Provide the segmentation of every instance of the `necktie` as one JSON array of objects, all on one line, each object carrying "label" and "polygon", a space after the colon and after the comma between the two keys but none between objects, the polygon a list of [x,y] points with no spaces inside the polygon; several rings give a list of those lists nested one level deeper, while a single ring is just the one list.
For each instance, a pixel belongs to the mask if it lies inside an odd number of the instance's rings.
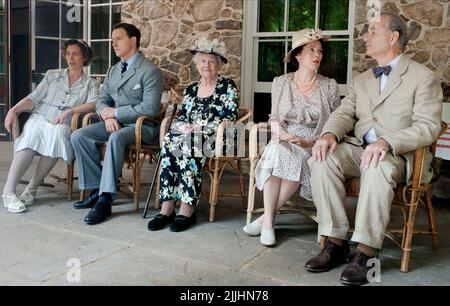
[{"label": "necktie", "polygon": [[393,68],[389,65],[387,66],[381,66],[373,67],[372,69],[373,75],[374,73],[375,78],[379,78],[383,73],[387,76],[389,75],[392,69]]},{"label": "necktie", "polygon": [[123,61],[121,66],[121,70],[122,76],[127,70],[128,63]]}]

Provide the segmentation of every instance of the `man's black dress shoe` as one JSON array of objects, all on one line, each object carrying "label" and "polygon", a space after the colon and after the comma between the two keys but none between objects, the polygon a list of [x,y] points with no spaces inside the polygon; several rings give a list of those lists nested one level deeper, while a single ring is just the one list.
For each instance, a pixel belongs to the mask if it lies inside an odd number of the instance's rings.
[{"label": "man's black dress shoe", "polygon": [[371,266],[367,267],[367,261],[370,259],[376,257],[371,257],[359,251],[357,251],[354,256],[351,262],[347,266],[344,270],[341,275],[340,280],[344,285],[348,285],[359,286],[368,283],[367,274]]},{"label": "man's black dress shoe", "polygon": [[155,231],[163,229],[166,225],[173,222],[175,218],[175,212],[174,210],[170,216],[166,216],[166,215],[160,213],[155,216],[154,218],[149,221],[148,226],[148,230],[151,231]]},{"label": "man's black dress shoe", "polygon": [[75,202],[73,205],[74,209],[83,209],[92,208],[96,203],[99,197],[99,191],[100,190],[96,189],[92,191],[88,197],[81,201]]},{"label": "man's black dress shoe", "polygon": [[189,217],[183,215],[179,215],[175,216],[174,222],[172,223],[170,227],[170,231],[175,232],[179,232],[183,231],[187,229],[192,225],[196,223],[197,219],[195,212]]},{"label": "man's black dress shoe", "polygon": [[95,204],[84,220],[86,224],[93,225],[103,222],[107,217],[111,215],[111,203],[112,201],[110,197],[104,196],[101,195],[98,199],[97,203]]},{"label": "man's black dress shoe", "polygon": [[305,265],[306,270],[312,272],[325,272],[341,264],[348,263],[350,259],[350,250],[349,245],[347,241],[343,241],[343,245],[341,246],[333,243],[329,240],[327,240],[325,245],[319,254],[310,259]]}]

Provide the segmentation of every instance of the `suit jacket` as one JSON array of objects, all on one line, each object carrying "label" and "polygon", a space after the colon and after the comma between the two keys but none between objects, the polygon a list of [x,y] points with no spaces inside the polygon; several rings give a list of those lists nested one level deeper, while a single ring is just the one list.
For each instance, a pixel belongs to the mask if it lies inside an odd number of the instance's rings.
[{"label": "suit jacket", "polygon": [[[109,68],[99,96],[96,105],[96,111],[99,115],[103,108],[108,107],[113,107],[117,108],[117,120],[124,126],[133,126],[138,117],[145,115],[152,116],[156,115],[160,109],[163,82],[161,70],[148,60],[147,60],[140,51],[135,60],[122,77],[121,70],[121,61]],[[154,142],[154,139],[149,140],[150,135],[154,138],[156,128],[152,122],[144,121],[145,125],[142,129],[143,138],[145,142]]]},{"label": "suit jacket", "polygon": [[[343,100],[340,107],[332,113],[324,127],[322,134],[330,132],[336,135],[338,139],[358,145],[362,145],[364,141],[363,137],[371,127],[374,127],[378,138],[384,138],[391,146],[394,155],[402,155],[406,160],[406,181],[409,185],[412,170],[413,152],[417,148],[430,145],[439,136],[442,113],[442,91],[438,77],[427,67],[411,60],[406,55],[402,55],[389,77],[383,91],[380,94],[380,80],[375,78],[370,69],[354,78],[349,86],[348,94]],[[431,181],[432,171],[430,165],[432,157],[429,150],[426,155],[426,163],[424,168],[423,181]],[[345,135],[353,130],[353,136]]]}]

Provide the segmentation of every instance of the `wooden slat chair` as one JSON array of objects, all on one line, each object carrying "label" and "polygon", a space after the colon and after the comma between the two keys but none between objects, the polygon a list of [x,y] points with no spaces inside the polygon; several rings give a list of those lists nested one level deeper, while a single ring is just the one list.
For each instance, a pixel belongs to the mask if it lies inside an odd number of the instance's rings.
[{"label": "wooden slat chair", "polygon": [[[422,147],[414,151],[414,159],[412,177],[412,184],[408,186],[400,183],[394,191],[393,207],[399,208],[402,212],[403,216],[403,224],[401,228],[388,227],[386,236],[402,249],[401,271],[408,273],[413,234],[426,234],[431,236],[432,247],[434,251],[438,248],[437,229],[434,212],[432,205],[431,183],[421,183],[424,164],[426,147]],[[360,185],[360,178],[350,178],[345,180],[346,195],[356,197],[359,195]],[[420,203],[422,205],[427,216],[428,224],[428,229],[415,229],[415,216]],[[437,140],[430,146],[431,154],[435,155],[436,146]],[[441,122],[441,136],[447,129],[447,123]]]},{"label": "wooden slat chair", "polygon": [[[236,154],[235,150],[234,155],[226,154],[224,155],[225,150],[224,135],[226,135],[227,128],[232,127],[236,125],[244,127],[252,115],[252,111],[247,108],[240,108],[238,111],[238,117],[236,121],[226,121],[219,124],[216,135],[214,155],[207,159],[203,171],[208,173],[211,179],[209,198],[210,209],[209,216],[209,222],[215,222],[215,212],[218,196],[236,196],[241,197],[244,204],[245,205],[247,199],[244,186],[244,176],[242,170],[242,160],[245,154]],[[240,182],[240,193],[219,193],[220,181],[224,170],[227,165],[238,174]],[[161,129],[160,140],[162,145],[164,137],[167,132],[169,127],[167,125],[170,118],[166,118],[161,125]],[[156,210],[159,208],[159,202],[157,199],[154,206]],[[159,179],[158,182],[156,195],[159,191]],[[240,140],[244,142],[239,144],[245,144],[245,139],[245,138]],[[238,150],[238,153],[243,153]]]},{"label": "wooden slat chair", "polygon": [[[398,185],[394,191],[395,195],[393,202],[393,207],[397,207],[401,209],[403,213],[403,226],[400,228],[388,228],[386,236],[402,249],[401,272],[408,272],[412,238],[414,234],[427,234],[431,236],[433,250],[438,247],[437,232],[437,228],[431,198],[431,183],[421,183],[421,179],[424,165],[425,151],[426,147],[421,147],[415,151],[412,179],[412,184],[408,186],[404,184]],[[270,132],[270,125],[266,123],[261,123],[256,125],[251,129],[249,141],[250,173],[247,215],[246,224],[250,223],[252,218],[253,213],[263,212],[264,208],[254,209],[255,185],[255,169],[263,145],[259,143],[260,136]],[[427,215],[428,225],[428,229],[414,229],[416,212],[420,202],[423,206]],[[348,196],[358,196],[360,188],[360,178],[350,178],[345,181],[346,192]],[[316,213],[307,208],[298,207],[296,208],[288,206],[285,210],[290,211],[297,211],[317,222]],[[441,134],[447,130],[447,123],[441,122]],[[434,157],[436,145],[436,141],[429,146]],[[324,236],[321,239],[321,246],[323,246],[325,241]]]},{"label": "wooden slat chair", "polygon": [[[74,175],[74,166],[75,160],[70,164],[66,164],[67,171],[65,177],[61,176],[52,173],[48,174],[59,182],[65,184],[67,187],[68,200],[71,201],[73,192],[73,180],[77,179]],[[81,127],[81,119],[84,114],[82,113],[74,113],[72,115],[70,127],[72,132]],[[20,132],[18,120],[16,120],[13,124],[12,137],[14,141],[20,136]]]},{"label": "wooden slat chair", "polygon": [[[139,210],[140,188],[145,185],[141,183],[141,170],[146,158],[148,158],[150,163],[157,161],[160,150],[160,144],[146,144],[142,142],[142,136],[141,131],[142,125],[146,120],[155,122],[158,125],[160,125],[166,113],[167,104],[163,103],[158,114],[155,116],[141,116],[137,119],[135,127],[135,143],[126,147],[124,164],[126,164],[128,169],[132,168],[133,172],[133,177],[131,181],[122,176],[119,179],[118,187],[125,187],[133,194],[134,202],[134,209]],[[88,113],[83,119],[83,127],[93,123],[98,117],[96,113]],[[101,158],[103,159],[104,152],[107,144],[104,144],[99,147],[101,154]],[[85,199],[85,189],[80,194],[80,200]],[[147,187],[148,183],[145,184]]]}]

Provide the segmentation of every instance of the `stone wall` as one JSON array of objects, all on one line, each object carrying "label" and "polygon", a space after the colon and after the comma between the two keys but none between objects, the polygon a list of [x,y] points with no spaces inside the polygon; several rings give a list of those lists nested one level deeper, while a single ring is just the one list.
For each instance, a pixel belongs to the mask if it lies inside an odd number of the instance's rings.
[{"label": "stone wall", "polygon": [[240,86],[241,65],[242,33],[242,0],[130,0],[122,6],[122,21],[135,24],[142,31],[141,50],[145,56],[157,65],[166,73],[174,77],[178,84],[177,89],[178,93],[188,84],[199,79],[198,73],[192,59],[192,55],[188,50],[199,37],[206,36],[210,39],[218,38],[225,42],[228,52],[228,64],[224,65],[220,72],[234,80]]},{"label": "stone wall", "polygon": [[[441,81],[450,84],[450,0],[397,0],[393,1],[385,0],[380,0],[383,10],[396,13],[403,17],[407,23],[410,33],[410,40],[405,53],[411,58],[425,65],[438,73],[441,77]],[[354,39],[355,37],[353,71],[354,75],[376,65],[376,62],[365,55],[365,45],[362,38],[367,30],[367,0],[356,0],[355,26]]]}]

